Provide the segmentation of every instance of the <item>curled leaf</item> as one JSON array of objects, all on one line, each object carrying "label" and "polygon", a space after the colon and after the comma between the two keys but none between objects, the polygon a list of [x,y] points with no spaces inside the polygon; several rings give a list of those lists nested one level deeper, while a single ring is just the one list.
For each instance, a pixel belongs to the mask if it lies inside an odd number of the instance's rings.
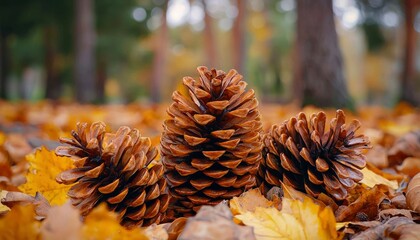
[{"label": "curled leaf", "polygon": [[413,176],[420,172],[420,157],[415,158],[413,157],[408,157],[403,161],[401,165],[397,166],[397,170],[409,176],[410,177],[415,177]]},{"label": "curled leaf", "polygon": [[375,227],[370,228],[365,231],[360,233],[352,238],[357,240],[374,239],[420,239],[418,234],[420,231],[420,225],[416,224],[408,218],[402,217],[393,217],[387,221]]},{"label": "curled leaf", "polygon": [[188,219],[184,229],[180,235],[178,239],[185,240],[208,239],[245,239],[250,240],[255,239],[253,233],[252,228],[245,226],[240,226],[234,223],[232,218],[232,214],[226,204],[222,202],[214,207],[208,206],[203,206],[199,211],[196,216]]},{"label": "curled leaf", "polygon": [[415,175],[409,183],[407,189],[406,199],[407,201],[407,206],[412,210],[418,212],[416,213],[420,213],[420,173],[419,173]]},{"label": "curled leaf", "polygon": [[273,202],[270,201],[265,198],[258,189],[253,189],[244,193],[239,197],[235,197],[229,201],[230,208],[232,212],[234,215],[238,214],[242,214],[248,211],[252,211],[251,212],[255,211],[256,207],[262,207],[267,208],[273,206]]},{"label": "curled leaf", "polygon": [[341,205],[335,212],[336,219],[340,222],[345,221],[352,221],[359,220],[357,214],[362,213],[363,215],[367,215],[368,219],[372,220],[375,219],[378,213],[380,203],[387,197],[384,193],[384,187],[380,185],[377,185],[363,193],[356,201],[347,206]]},{"label": "curled leaf", "polygon": [[398,187],[398,182],[394,180],[395,181],[391,181],[375,173],[367,168],[365,168],[360,171],[363,173],[363,179],[359,182],[371,188],[375,186],[376,185],[382,184],[387,186],[393,189],[397,189]]},{"label": "curled leaf", "polygon": [[335,229],[335,219],[330,207],[323,208],[323,209],[308,198],[306,198],[302,201],[285,198],[283,200],[284,209],[280,211],[275,208],[265,208],[257,207],[255,212],[248,212],[235,216],[246,225],[254,228],[255,235],[258,240],[279,239],[311,239],[315,236],[319,239],[337,239],[337,233]]},{"label": "curled leaf", "polygon": [[30,195],[35,195],[38,191],[46,198],[51,205],[61,205],[67,201],[67,192],[72,185],[64,185],[56,182],[56,176],[60,173],[71,168],[72,168],[73,161],[69,158],[65,157],[59,157],[52,151],[47,150],[44,146],[33,154],[27,155],[26,159],[29,163],[30,167],[26,177],[27,178],[27,182],[19,187],[21,191]]},{"label": "curled leaf", "polygon": [[81,234],[82,224],[80,216],[78,210],[71,206],[71,205],[68,201],[66,204],[59,206],[55,206],[51,208],[42,224],[41,228],[41,232],[43,239],[51,240],[56,239],[74,240],[81,239]]}]

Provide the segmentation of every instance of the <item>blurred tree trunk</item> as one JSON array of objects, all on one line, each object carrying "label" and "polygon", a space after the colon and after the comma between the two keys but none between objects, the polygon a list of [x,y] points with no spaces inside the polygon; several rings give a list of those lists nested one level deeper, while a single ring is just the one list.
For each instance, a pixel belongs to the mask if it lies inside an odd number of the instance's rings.
[{"label": "blurred tree trunk", "polygon": [[105,102],[105,88],[107,76],[107,67],[105,61],[102,61],[100,59],[98,64],[97,71],[97,100],[102,103]]},{"label": "blurred tree trunk", "polygon": [[210,16],[209,16],[207,7],[206,2],[206,0],[203,0],[204,12],[205,12],[204,21],[205,25],[204,32],[204,41],[205,51],[207,59],[207,67],[211,68],[215,68],[217,67],[216,58],[216,47],[215,42],[212,25],[212,21]]},{"label": "blurred tree trunk", "polygon": [[245,42],[246,14],[246,1],[240,0],[236,0],[236,5],[238,10],[238,14],[234,22],[232,31],[233,33],[233,41],[232,45],[233,49],[233,59],[234,67],[241,75],[245,75],[244,67],[245,59]]},{"label": "blurred tree trunk", "polygon": [[94,17],[93,7],[94,1],[92,0],[75,0],[75,72],[76,98],[78,101],[84,103],[96,101],[95,60],[95,40]]},{"label": "blurred tree trunk", "polygon": [[46,98],[54,100],[58,99],[60,95],[60,87],[59,80],[57,77],[56,59],[57,53],[55,44],[57,40],[55,27],[53,25],[45,26],[44,33],[44,45],[45,53],[44,60],[46,75]]},{"label": "blurred tree trunk", "polygon": [[420,0],[407,0],[403,2],[405,10],[405,23],[406,35],[405,44],[404,63],[402,80],[401,93],[401,100],[408,102],[414,105],[420,105],[420,98],[416,92],[416,87],[415,79],[416,81],[415,72],[415,62],[416,40],[416,33],[414,27],[414,19],[420,5]]},{"label": "blurred tree trunk", "polygon": [[168,40],[168,30],[166,18],[168,4],[166,0],[163,9],[160,29],[157,38],[158,38],[155,42],[155,51],[153,63],[152,81],[151,92],[151,99],[154,103],[161,101],[161,89],[162,81],[165,75],[166,69],[166,59]]},{"label": "blurred tree trunk", "polygon": [[314,104],[321,107],[352,107],[350,98],[347,89],[343,73],[342,59],[338,43],[334,22],[334,18],[331,0],[320,0],[316,1],[310,0],[297,0],[297,31],[294,76],[294,85],[297,101],[304,105],[309,104]]},{"label": "blurred tree trunk", "polygon": [[9,71],[10,65],[10,57],[8,45],[7,40],[8,35],[6,33],[2,32],[1,33],[1,28],[0,30],[0,99],[7,99],[7,79]]}]

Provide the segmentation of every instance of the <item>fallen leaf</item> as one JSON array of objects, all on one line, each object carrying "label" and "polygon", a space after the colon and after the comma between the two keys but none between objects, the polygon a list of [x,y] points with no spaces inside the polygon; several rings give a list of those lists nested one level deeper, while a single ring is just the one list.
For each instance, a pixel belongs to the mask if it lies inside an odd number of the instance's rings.
[{"label": "fallen leaf", "polygon": [[367,168],[367,167],[361,170],[361,171],[363,174],[363,179],[359,182],[371,188],[375,186],[376,185],[381,185],[379,184],[385,185],[395,190],[396,189],[398,188],[398,182],[394,180],[395,181],[391,181],[377,174]]},{"label": "fallen leaf", "polygon": [[164,224],[153,224],[144,229],[144,235],[150,240],[168,240],[168,233],[164,226]]},{"label": "fallen leaf", "polygon": [[416,174],[411,180],[408,185],[406,194],[407,206],[412,210],[418,212],[416,213],[420,213],[420,173]]},{"label": "fallen leaf", "polygon": [[337,223],[336,228],[341,234],[346,235],[348,236],[344,237],[344,236],[340,239],[348,239],[353,235],[360,232],[373,227],[379,226],[382,223],[378,221],[364,221],[362,222],[343,222]]},{"label": "fallen leaf", "polygon": [[26,176],[27,182],[19,187],[21,191],[30,195],[35,195],[36,192],[40,192],[49,202],[52,205],[60,205],[65,203],[68,200],[67,193],[72,185],[65,185],[57,183],[55,179],[58,174],[73,167],[73,161],[67,157],[59,157],[52,151],[47,150],[45,147],[42,147],[33,154],[27,155],[27,161],[29,162],[30,166],[29,170]]},{"label": "fallen leaf", "polygon": [[420,239],[420,225],[416,224],[408,218],[402,217],[394,217],[375,227],[370,228],[352,237],[352,240],[363,240],[370,239],[374,240],[379,239],[412,239],[410,240]]},{"label": "fallen leaf", "polygon": [[389,166],[388,160],[387,149],[380,145],[373,145],[372,149],[371,149],[366,153],[366,157],[367,161],[368,162],[379,168],[385,168]]},{"label": "fallen leaf", "polygon": [[258,240],[279,239],[311,239],[315,236],[319,239],[337,239],[337,233],[335,229],[336,222],[331,208],[327,207],[322,209],[321,207],[308,198],[304,198],[303,202],[287,198],[283,198],[283,208],[281,212],[275,208],[265,208],[257,207],[255,212],[248,212],[235,216],[246,225],[254,228],[255,235]]},{"label": "fallen leaf", "polygon": [[400,164],[405,158],[410,157],[420,157],[420,130],[410,132],[406,134],[399,138],[389,151],[388,156],[390,163],[391,166]]},{"label": "fallen leaf", "polygon": [[13,206],[17,204],[30,204],[34,205],[37,220],[39,220],[44,219],[48,212],[51,206],[50,206],[48,201],[39,193],[36,193],[35,197],[29,195],[21,192],[17,192],[7,191],[2,190],[0,195],[2,195],[0,199],[2,204],[3,203],[10,205],[8,206]]},{"label": "fallen leaf", "polygon": [[[305,193],[299,191],[287,185],[282,182],[281,184],[284,193],[284,197],[290,199],[304,201],[305,199],[309,199],[311,200],[315,203],[323,207],[327,206],[326,205],[324,202],[318,199],[316,199],[309,195]],[[325,197],[327,196],[322,196],[323,200],[327,200],[326,199],[330,200],[332,199]]]},{"label": "fallen leaf", "polygon": [[22,161],[24,160],[26,155],[30,153],[33,149],[32,148],[28,143],[24,136],[20,134],[16,134],[12,133],[14,134],[8,134],[6,139],[3,145],[4,149],[9,153],[10,159],[13,163],[17,163]]},{"label": "fallen leaf", "polygon": [[40,222],[36,221],[35,218],[34,207],[31,205],[15,205],[4,217],[0,218],[0,227],[1,239],[7,239],[11,240],[18,239],[40,239],[39,230]]},{"label": "fallen leaf", "polygon": [[265,198],[258,189],[253,189],[244,193],[240,196],[239,197],[235,197],[229,201],[229,205],[231,210],[234,215],[241,214],[246,213],[244,212],[251,211],[251,212],[255,211],[256,207],[262,207],[266,208],[271,207],[273,206],[273,202],[270,201]]},{"label": "fallen leaf", "polygon": [[79,212],[68,202],[66,204],[59,206],[55,206],[50,209],[44,221],[43,221],[40,229],[43,239],[48,240],[60,239],[65,240],[74,240],[81,239],[81,234],[82,224]]},{"label": "fallen leaf", "polygon": [[146,240],[149,238],[144,235],[142,228],[135,228],[130,230],[123,227],[119,224],[116,213],[110,212],[107,208],[105,204],[102,204],[92,210],[92,212],[86,217],[84,224],[82,228],[82,239],[92,240],[111,239],[118,239],[127,240],[131,239],[142,240]]},{"label": "fallen leaf", "polygon": [[420,172],[420,157],[407,157],[409,158],[405,158],[401,165],[397,166],[397,170],[409,176],[410,177],[415,177],[413,176]]},{"label": "fallen leaf", "polygon": [[255,239],[252,228],[248,226],[239,226],[233,222],[233,216],[225,202],[223,202],[213,207],[211,206],[202,206],[196,216],[189,218],[186,223],[185,227],[178,239],[181,240],[190,240],[203,239],[210,240],[235,239],[239,240],[242,239],[251,240]]},{"label": "fallen leaf", "polygon": [[377,185],[372,188],[367,190],[355,201],[348,206],[342,205],[335,211],[335,215],[338,222],[359,220],[357,215],[358,213],[365,214],[371,220],[375,219],[378,213],[380,204],[386,197],[384,190],[382,185]]},{"label": "fallen leaf", "polygon": [[392,217],[398,216],[403,217],[405,217],[411,220],[413,219],[412,216],[411,211],[406,209],[387,209],[380,211],[378,215],[379,219],[386,220]]},{"label": "fallen leaf", "polygon": [[6,196],[8,192],[3,190],[0,190],[0,213],[7,212],[5,211],[10,211],[10,208],[4,205],[3,204],[3,199],[7,197]]}]

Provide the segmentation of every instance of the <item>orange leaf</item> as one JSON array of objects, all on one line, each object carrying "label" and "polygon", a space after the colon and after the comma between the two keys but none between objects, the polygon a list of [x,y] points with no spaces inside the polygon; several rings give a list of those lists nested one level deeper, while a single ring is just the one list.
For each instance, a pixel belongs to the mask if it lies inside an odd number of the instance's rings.
[{"label": "orange leaf", "polygon": [[0,218],[0,227],[1,239],[40,239],[39,233],[38,231],[40,223],[35,220],[35,216],[34,207],[31,205],[22,206],[20,205],[15,205],[11,211],[7,213],[4,217]]}]

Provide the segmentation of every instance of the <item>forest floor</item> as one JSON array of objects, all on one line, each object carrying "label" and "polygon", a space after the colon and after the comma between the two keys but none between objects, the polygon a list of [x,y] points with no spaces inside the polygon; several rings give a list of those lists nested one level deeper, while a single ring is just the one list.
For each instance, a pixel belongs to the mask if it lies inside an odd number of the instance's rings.
[{"label": "forest floor", "polygon": [[[121,125],[138,129],[142,136],[150,137],[153,146],[158,146],[163,129],[162,124],[167,117],[166,110],[169,104],[151,105],[140,104],[118,105],[99,105],[61,104],[45,101],[37,103],[18,103],[0,102],[0,239],[137,239],[174,239],[181,234],[182,239],[198,239],[204,235],[209,239],[278,239],[282,237],[289,239],[328,239],[378,239],[382,238],[407,239],[420,239],[420,148],[420,109],[402,103],[391,109],[374,106],[359,107],[356,112],[345,111],[347,123],[356,118],[361,122],[361,129],[357,132],[369,138],[372,148],[365,151],[367,165],[363,180],[351,191],[346,199],[339,204],[314,198],[283,184],[281,192],[263,196],[256,188],[215,207],[202,208],[196,217],[176,219],[173,223],[166,223],[128,230],[119,225],[116,216],[101,205],[82,220],[78,211],[69,204],[67,193],[70,187],[61,185],[55,181],[57,174],[71,167],[71,163],[59,161],[53,150],[60,145],[59,138],[69,137],[77,122],[105,122],[109,131],[116,131]],[[268,131],[272,124],[280,124],[301,112],[309,115],[325,110],[328,122],[335,117],[336,109],[322,109],[314,107],[301,108],[291,105],[261,104],[260,111],[264,132]]]}]

